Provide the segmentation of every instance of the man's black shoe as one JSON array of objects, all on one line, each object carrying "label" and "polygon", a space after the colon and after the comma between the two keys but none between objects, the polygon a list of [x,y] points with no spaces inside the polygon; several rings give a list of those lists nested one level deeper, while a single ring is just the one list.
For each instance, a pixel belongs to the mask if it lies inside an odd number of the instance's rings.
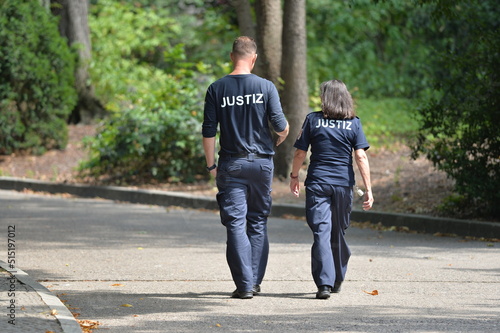
[{"label": "man's black shoe", "polygon": [[330,297],[330,293],[331,287],[329,286],[323,285],[325,286],[321,286],[318,288],[318,292],[316,294],[316,298],[319,299],[327,299]]},{"label": "man's black shoe", "polygon": [[253,292],[251,291],[243,291],[241,292],[236,289],[237,290],[233,291],[231,298],[249,299],[253,298]]},{"label": "man's black shoe", "polygon": [[259,294],[261,291],[260,285],[254,285],[252,289],[252,290],[254,297],[255,295],[259,295]]},{"label": "man's black shoe", "polygon": [[339,282],[335,282],[332,290],[333,293],[339,293],[341,291],[341,287],[342,283],[340,280]]}]

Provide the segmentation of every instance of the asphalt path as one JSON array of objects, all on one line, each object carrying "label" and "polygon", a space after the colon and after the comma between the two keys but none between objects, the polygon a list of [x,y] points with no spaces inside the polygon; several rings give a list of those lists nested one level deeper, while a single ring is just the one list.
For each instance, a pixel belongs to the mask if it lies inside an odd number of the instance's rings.
[{"label": "asphalt path", "polygon": [[[59,296],[80,319],[99,321],[99,332],[153,332],[500,332],[500,249],[497,243],[466,241],[461,238],[441,237],[350,227],[347,233],[352,255],[342,292],[326,300],[315,300],[315,288],[310,272],[310,251],[312,235],[304,221],[276,218],[269,219],[270,257],[261,295],[249,300],[230,299],[234,287],[225,259],[225,228],[221,225],[217,212],[213,211],[119,203],[107,200],[69,198],[24,194],[12,191],[0,191],[0,233],[6,246],[8,226],[15,225],[17,246],[16,259],[18,267]],[[7,261],[7,249],[0,253],[0,260]]]}]

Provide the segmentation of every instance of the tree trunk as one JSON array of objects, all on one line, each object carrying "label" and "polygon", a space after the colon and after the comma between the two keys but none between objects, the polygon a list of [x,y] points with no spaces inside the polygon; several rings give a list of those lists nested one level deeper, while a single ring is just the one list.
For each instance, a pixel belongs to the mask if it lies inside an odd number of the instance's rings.
[{"label": "tree trunk", "polygon": [[[256,39],[258,47],[258,58],[254,73],[270,80],[276,85],[280,92],[282,105],[290,126],[290,136],[277,149],[275,161],[275,174],[281,178],[286,178],[291,168],[293,157],[293,145],[302,125],[305,116],[309,111],[306,61],[307,57],[306,28],[306,0],[284,0],[284,14],[281,13],[281,0],[255,0],[255,10],[257,21]],[[248,0],[232,0],[230,2],[237,12],[241,34],[247,33],[248,20],[251,20],[251,10],[248,10]],[[284,80],[284,87],[281,87],[280,79]]]},{"label": "tree trunk", "polygon": [[259,63],[259,68],[262,68],[262,72],[257,74],[266,78],[273,82],[278,88],[281,68],[282,44],[282,13],[280,0],[256,0],[255,4],[255,8],[257,20],[257,34],[258,56],[257,62]]},{"label": "tree trunk", "polygon": [[97,116],[102,116],[104,113],[104,109],[100,102],[96,99],[92,85],[89,84],[89,76],[88,69],[91,58],[91,49],[90,32],[88,24],[88,10],[89,4],[88,0],[54,0],[52,1],[61,5],[59,6],[52,6],[53,10],[53,14],[60,16],[59,30],[62,36],[66,37],[70,46],[77,44],[76,47],[78,54],[78,65],[75,74],[75,85],[79,96],[78,103],[69,120],[71,122],[77,123],[78,122],[89,123]]},{"label": "tree trunk", "polygon": [[253,19],[252,8],[250,4],[249,0],[229,0],[230,5],[235,9],[237,16],[239,29],[240,31],[240,35],[244,36],[248,36],[256,39],[256,27],[255,23]]},{"label": "tree trunk", "polygon": [[50,12],[50,7],[51,1],[49,0],[39,0],[40,4],[46,9],[49,14]]},{"label": "tree trunk", "polygon": [[290,131],[288,139],[283,142],[277,149],[275,160],[275,174],[279,177],[286,178],[290,172],[294,151],[293,146],[300,130],[305,116],[309,111],[308,101],[307,64],[306,16],[305,0],[286,0],[284,8],[283,39],[283,54],[281,71],[281,75],[284,82],[284,88],[281,94],[281,100],[284,111],[290,126]]},{"label": "tree trunk", "polygon": [[[239,31],[240,31],[240,36],[248,36],[254,38],[259,45],[256,29],[256,24],[253,18],[253,10],[249,0],[229,0],[229,4],[235,9],[237,15]],[[264,76],[264,70],[261,62],[257,61],[253,70],[253,73],[260,76]]]}]

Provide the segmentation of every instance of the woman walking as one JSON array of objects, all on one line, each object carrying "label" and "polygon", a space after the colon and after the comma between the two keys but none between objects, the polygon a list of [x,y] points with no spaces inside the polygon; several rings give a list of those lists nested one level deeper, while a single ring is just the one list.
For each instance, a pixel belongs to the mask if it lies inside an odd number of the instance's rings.
[{"label": "woman walking", "polygon": [[292,167],[290,186],[292,193],[298,197],[300,189],[299,180],[299,170],[303,164],[310,146],[311,155],[305,183],[306,191],[306,220],[315,237],[311,253],[313,278],[318,290],[315,298],[328,300],[331,292],[335,293],[339,292],[346,273],[348,261],[351,253],[345,239],[345,230],[349,227],[352,204],[352,194],[355,183],[353,167],[353,153],[366,190],[363,205],[364,210],[370,210],[374,201],[371,187],[369,161],[365,152],[369,147],[360,120],[355,113],[352,97],[344,83],[338,79],[322,83],[321,88],[322,111],[307,114],[300,133],[294,145],[296,149]]}]

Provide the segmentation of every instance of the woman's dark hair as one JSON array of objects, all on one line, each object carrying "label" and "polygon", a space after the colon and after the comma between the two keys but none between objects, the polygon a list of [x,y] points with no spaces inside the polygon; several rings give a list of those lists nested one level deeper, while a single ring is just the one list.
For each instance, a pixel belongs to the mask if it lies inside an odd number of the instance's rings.
[{"label": "woman's dark hair", "polygon": [[353,99],[346,86],[341,80],[331,80],[322,83],[320,87],[321,95],[320,95],[322,103],[322,111],[325,118],[336,119],[353,119],[356,115],[354,108]]}]

